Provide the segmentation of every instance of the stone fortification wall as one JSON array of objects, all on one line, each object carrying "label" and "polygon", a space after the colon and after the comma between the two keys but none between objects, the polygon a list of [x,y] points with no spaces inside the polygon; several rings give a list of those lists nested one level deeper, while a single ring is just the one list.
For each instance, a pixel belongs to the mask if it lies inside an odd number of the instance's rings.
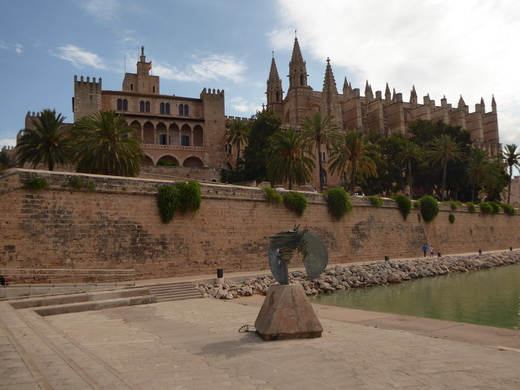
[{"label": "stone fortification wall", "polygon": [[[224,185],[202,185],[202,208],[194,214],[178,215],[168,224],[161,223],[156,200],[157,189],[167,181],[110,177],[25,170],[12,170],[0,178],[0,268],[116,268],[135,269],[141,278],[215,273],[216,268],[223,268],[227,272],[268,269],[267,256],[269,237],[278,232],[288,230],[298,224],[320,237],[328,248],[330,264],[378,260],[388,256],[392,258],[419,256],[423,242],[431,243],[439,253],[461,253],[520,247],[520,220],[519,216],[470,214],[460,209],[453,211],[443,204],[440,213],[429,225],[422,222],[418,211],[414,209],[405,222],[392,201],[385,201],[383,208],[373,208],[366,198],[353,197],[354,211],[339,222],[329,216],[324,196],[316,193],[303,193],[308,197],[309,206],[301,218],[282,207],[267,204],[261,189]],[[36,176],[44,176],[51,186],[43,190],[26,190],[21,187],[27,179]],[[90,189],[74,190],[69,181],[79,176]],[[456,216],[455,224],[448,223],[449,212]]]}]

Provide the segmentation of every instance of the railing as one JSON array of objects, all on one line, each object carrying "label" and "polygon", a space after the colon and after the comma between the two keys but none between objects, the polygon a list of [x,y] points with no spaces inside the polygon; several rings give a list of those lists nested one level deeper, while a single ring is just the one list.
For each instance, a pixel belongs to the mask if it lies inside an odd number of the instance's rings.
[{"label": "railing", "polygon": [[136,273],[135,269],[39,269],[7,268],[0,268],[0,274],[8,281],[9,285],[41,285],[50,286],[69,284],[75,285],[82,284],[92,284],[96,285],[103,284],[116,284],[135,285]]},{"label": "railing", "polygon": [[179,150],[198,151],[203,151],[205,147],[191,146],[167,145],[155,144],[154,144],[143,144],[141,145],[143,149],[158,149],[175,150]]}]

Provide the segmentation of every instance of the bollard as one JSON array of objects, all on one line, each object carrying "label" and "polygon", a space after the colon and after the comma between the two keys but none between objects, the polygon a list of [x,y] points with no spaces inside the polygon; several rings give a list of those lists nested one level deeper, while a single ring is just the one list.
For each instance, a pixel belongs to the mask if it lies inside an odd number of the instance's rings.
[{"label": "bollard", "polygon": [[438,257],[441,257],[442,256],[440,251],[439,253],[438,251]]},{"label": "bollard", "polygon": [[511,252],[513,249],[512,247],[509,248]]},{"label": "bollard", "polygon": [[385,261],[389,261],[389,256],[384,256]]},{"label": "bollard", "polygon": [[480,248],[478,251],[479,255],[482,254],[482,250]]},{"label": "bollard", "polygon": [[223,283],[223,269],[217,269],[217,283],[218,285],[222,285]]}]

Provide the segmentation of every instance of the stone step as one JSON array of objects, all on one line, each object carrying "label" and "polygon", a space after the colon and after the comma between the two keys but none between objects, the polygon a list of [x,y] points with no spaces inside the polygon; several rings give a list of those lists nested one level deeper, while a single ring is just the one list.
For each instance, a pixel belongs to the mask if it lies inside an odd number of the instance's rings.
[{"label": "stone step", "polygon": [[123,289],[120,289],[82,293],[58,295],[52,296],[46,296],[13,300],[9,302],[14,309],[22,309],[36,307],[52,306],[85,302],[107,300],[119,298],[123,298],[145,296],[149,296],[151,291],[147,288],[127,288]]},{"label": "stone step", "polygon": [[118,298],[97,300],[53,305],[32,309],[41,316],[45,316],[69,313],[106,309],[110,308],[145,304],[156,303],[156,298],[152,295],[142,295],[136,296]]},{"label": "stone step", "polygon": [[156,297],[157,302],[161,302],[177,300],[190,299],[201,298],[203,297],[199,290],[195,286],[195,285],[189,282],[178,282],[176,283],[167,283],[150,285],[146,286],[150,291],[151,294]]}]

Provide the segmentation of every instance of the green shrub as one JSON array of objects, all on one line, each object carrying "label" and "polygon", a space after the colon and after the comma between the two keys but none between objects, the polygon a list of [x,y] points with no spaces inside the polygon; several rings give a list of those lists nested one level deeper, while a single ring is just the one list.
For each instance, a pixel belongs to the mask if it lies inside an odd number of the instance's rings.
[{"label": "green shrub", "polygon": [[383,201],[381,197],[377,196],[368,196],[368,200],[369,199],[372,206],[377,207],[382,207],[383,205]]},{"label": "green shrub", "polygon": [[69,186],[73,188],[78,189],[78,190],[83,188],[83,182],[81,178],[79,177],[73,177],[69,182]]},{"label": "green shrub", "polygon": [[490,201],[489,204],[491,205],[492,209],[492,214],[498,214],[500,211],[500,204],[494,201]]},{"label": "green shrub", "polygon": [[196,211],[200,209],[201,201],[201,193],[200,184],[197,182],[190,180],[191,181],[177,183],[176,187],[179,191],[179,207],[178,211],[184,214],[184,213]]},{"label": "green shrub", "polygon": [[510,215],[515,215],[516,213],[516,211],[514,207],[509,204],[501,204],[502,209],[503,209],[505,214]]},{"label": "green shrub", "polygon": [[294,212],[299,216],[302,216],[308,204],[307,198],[301,194],[296,192],[288,192],[283,194],[283,201],[285,206],[290,210]]},{"label": "green shrub", "polygon": [[342,218],[346,214],[353,210],[353,206],[350,200],[348,193],[341,187],[336,187],[338,188],[333,188],[326,192],[326,196],[327,200],[329,214],[334,218],[338,220]]},{"label": "green shrub", "polygon": [[180,203],[179,199],[180,197],[180,191],[176,186],[166,185],[159,188],[157,202],[158,202],[159,212],[163,223],[168,223],[174,218],[175,214],[179,207]]},{"label": "green shrub", "polygon": [[439,205],[437,201],[434,197],[428,195],[423,197],[419,200],[420,202],[420,211],[424,221],[426,222],[430,222],[438,215],[439,211]]},{"label": "green shrub", "polygon": [[453,224],[455,221],[455,215],[451,213],[450,213],[448,217],[450,224]]},{"label": "green shrub", "polygon": [[89,192],[95,192],[96,188],[96,187],[93,181],[80,178],[81,177],[74,177],[69,181],[68,185],[73,188],[79,190],[83,189],[84,188]]},{"label": "green shrub", "polygon": [[264,197],[267,203],[272,204],[281,204],[283,203],[283,199],[282,195],[281,195],[272,188],[266,187],[267,188],[263,188],[264,193]]},{"label": "green shrub", "polygon": [[480,211],[484,214],[490,214],[493,212],[493,208],[489,202],[483,202],[479,204],[480,208]]},{"label": "green shrub", "polygon": [[466,203],[467,209],[467,211],[470,213],[475,213],[476,211],[476,207],[472,202],[468,202]]},{"label": "green shrub", "polygon": [[157,162],[157,166],[178,166],[180,165],[176,162],[172,162],[161,160]]},{"label": "green shrub", "polygon": [[22,188],[36,190],[44,189],[49,187],[49,185],[46,179],[42,177],[32,177],[34,178],[27,179],[24,184]]},{"label": "green shrub", "polygon": [[452,211],[453,210],[457,210],[462,204],[462,202],[458,201],[446,201],[442,203],[445,204],[449,204]]},{"label": "green shrub", "polygon": [[396,201],[398,207],[400,212],[403,217],[405,221],[407,217],[411,211],[412,206],[412,202],[411,201],[406,195],[402,194],[399,194],[392,197],[392,199]]}]

